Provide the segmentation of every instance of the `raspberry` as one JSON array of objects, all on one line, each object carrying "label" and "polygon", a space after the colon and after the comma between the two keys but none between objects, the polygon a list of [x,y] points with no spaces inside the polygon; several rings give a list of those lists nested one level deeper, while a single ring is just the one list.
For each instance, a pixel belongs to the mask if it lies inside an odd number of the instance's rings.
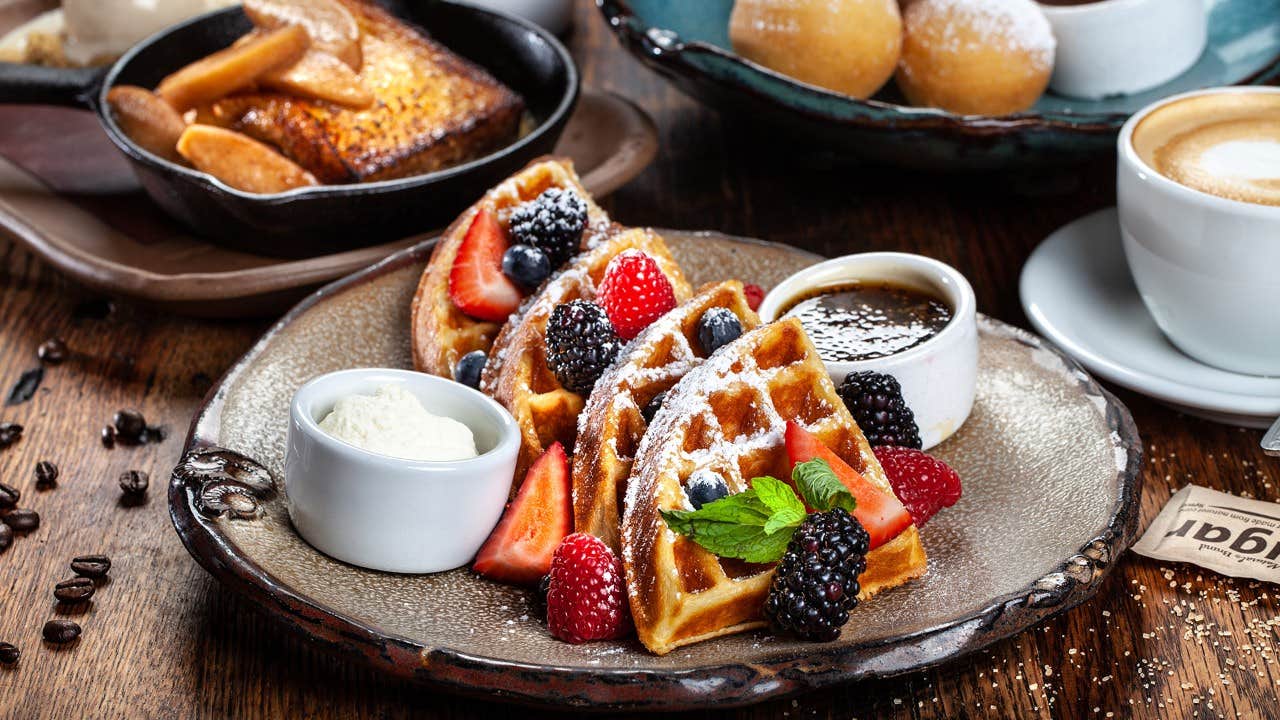
[{"label": "raspberry", "polygon": [[610,261],[598,289],[597,302],[604,307],[620,338],[626,342],[638,335],[655,320],[676,306],[676,300],[671,283],[663,273],[654,259],[641,251],[632,249],[622,252]]},{"label": "raspberry", "polygon": [[922,445],[914,415],[903,399],[900,384],[893,376],[870,371],[850,372],[837,390],[850,412],[872,446],[891,445],[918,448]]},{"label": "raspberry", "polygon": [[512,212],[509,222],[509,231],[515,244],[525,244],[541,250],[548,258],[552,270],[564,263],[578,251],[588,217],[587,204],[577,193],[570,189],[549,188],[534,199],[520,205]]},{"label": "raspberry", "polygon": [[752,283],[745,283],[743,289],[744,293],[747,299],[748,304],[751,310],[758,311],[765,296],[765,292],[759,285]]},{"label": "raspberry", "polygon": [[775,631],[790,632],[803,639],[829,642],[839,636],[841,627],[847,623],[850,611],[858,604],[859,585],[858,577],[866,568],[865,556],[871,547],[869,535],[859,522],[844,509],[837,508],[809,515],[795,531],[777,568],[763,611]]},{"label": "raspberry", "polygon": [[589,395],[600,376],[614,361],[621,350],[622,345],[604,310],[589,301],[575,300],[554,307],[546,328],[547,363],[562,385],[571,391],[581,395]]},{"label": "raspberry", "polygon": [[618,638],[630,631],[631,621],[625,590],[622,563],[605,543],[595,536],[583,533],[574,533],[564,539],[554,553],[547,593],[547,621],[549,630],[554,637],[573,644]]},{"label": "raspberry", "polygon": [[945,463],[917,449],[894,446],[880,446],[872,449],[889,479],[895,493],[911,515],[916,526],[921,527],[942,508],[954,505],[961,498],[962,490],[960,476]]}]

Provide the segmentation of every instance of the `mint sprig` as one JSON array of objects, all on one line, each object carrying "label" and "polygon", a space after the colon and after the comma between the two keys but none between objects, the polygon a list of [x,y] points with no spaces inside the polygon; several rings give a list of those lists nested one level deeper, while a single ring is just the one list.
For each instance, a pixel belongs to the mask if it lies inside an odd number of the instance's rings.
[{"label": "mint sprig", "polygon": [[792,536],[806,516],[806,505],[820,512],[839,507],[851,512],[856,505],[855,499],[841,483],[825,460],[818,458],[794,466],[792,479],[800,494],[787,483],[768,476],[753,479],[749,490],[722,498],[691,511],[661,511],[670,528],[718,556],[735,558],[754,563],[771,563],[781,559]]}]

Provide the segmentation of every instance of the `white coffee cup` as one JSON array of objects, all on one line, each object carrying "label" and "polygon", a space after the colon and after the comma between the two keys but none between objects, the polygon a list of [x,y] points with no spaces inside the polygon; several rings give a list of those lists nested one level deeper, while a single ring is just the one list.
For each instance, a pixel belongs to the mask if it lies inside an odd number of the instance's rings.
[{"label": "white coffee cup", "polygon": [[1141,158],[1133,142],[1135,129],[1151,112],[1183,99],[1219,93],[1280,93],[1276,87],[1234,87],[1199,91],[1166,98],[1136,113],[1122,128],[1118,140],[1117,200],[1124,250],[1137,287],[1155,321],[1172,343],[1194,359],[1225,370],[1256,375],[1280,375],[1280,207],[1228,199],[1187,187],[1163,175]]}]

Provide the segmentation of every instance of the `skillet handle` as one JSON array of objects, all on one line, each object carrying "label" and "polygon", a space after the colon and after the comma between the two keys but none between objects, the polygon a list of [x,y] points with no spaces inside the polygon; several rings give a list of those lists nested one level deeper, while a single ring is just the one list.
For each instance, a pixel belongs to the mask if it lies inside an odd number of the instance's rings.
[{"label": "skillet handle", "polygon": [[106,68],[53,68],[28,64],[0,63],[0,104],[48,104],[93,109],[94,99],[106,73]]}]

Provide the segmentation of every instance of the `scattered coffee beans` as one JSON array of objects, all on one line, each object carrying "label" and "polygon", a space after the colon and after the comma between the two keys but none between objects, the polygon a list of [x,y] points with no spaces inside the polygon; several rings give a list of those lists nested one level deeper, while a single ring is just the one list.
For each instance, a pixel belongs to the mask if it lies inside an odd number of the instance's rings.
[{"label": "scattered coffee beans", "polygon": [[8,525],[3,522],[0,522],[0,553],[3,553],[12,544],[13,538],[13,531]]},{"label": "scattered coffee beans", "polygon": [[24,428],[22,425],[10,422],[0,422],[0,449],[5,448],[15,443],[21,438]]},{"label": "scattered coffee beans", "polygon": [[111,560],[105,555],[92,555],[78,556],[71,561],[70,567],[75,574],[82,577],[95,579],[105,577],[111,568]]},{"label": "scattered coffee beans", "polygon": [[145,494],[149,485],[149,477],[146,472],[138,470],[130,470],[121,474],[118,481],[121,489],[126,495],[135,496],[139,496]]},{"label": "scattered coffee beans", "polygon": [[54,487],[59,476],[59,470],[57,466],[51,462],[46,460],[39,461],[34,470],[37,486],[47,488]]},{"label": "scattered coffee beans", "polygon": [[7,484],[0,483],[0,510],[9,509],[14,508],[21,497],[21,494],[19,490]]},{"label": "scattered coffee beans", "polygon": [[39,360],[49,365],[56,365],[64,361],[68,355],[68,348],[64,341],[59,338],[54,337],[43,342],[37,349],[37,356]]},{"label": "scattered coffee beans", "polygon": [[72,604],[86,601],[92,597],[95,591],[95,586],[92,579],[85,577],[77,577],[57,583],[53,593],[56,600],[61,603]]},{"label": "scattered coffee beans", "polygon": [[140,412],[130,409],[121,409],[114,414],[113,425],[118,439],[134,442],[140,441],[147,428],[145,418]]},{"label": "scattered coffee beans", "polygon": [[102,428],[101,435],[101,441],[103,446],[108,449],[114,448],[116,436],[115,427],[108,425]]},{"label": "scattered coffee beans", "polygon": [[6,642],[0,642],[0,664],[11,665],[17,663],[21,654],[19,649],[13,644]]},{"label": "scattered coffee beans", "polygon": [[54,619],[45,623],[42,633],[44,640],[54,644],[66,644],[75,640],[81,635],[81,627],[73,621],[65,619]]},{"label": "scattered coffee beans", "polygon": [[30,532],[38,528],[40,524],[40,517],[37,512],[29,509],[14,509],[4,516],[4,523],[14,531],[23,533]]}]

